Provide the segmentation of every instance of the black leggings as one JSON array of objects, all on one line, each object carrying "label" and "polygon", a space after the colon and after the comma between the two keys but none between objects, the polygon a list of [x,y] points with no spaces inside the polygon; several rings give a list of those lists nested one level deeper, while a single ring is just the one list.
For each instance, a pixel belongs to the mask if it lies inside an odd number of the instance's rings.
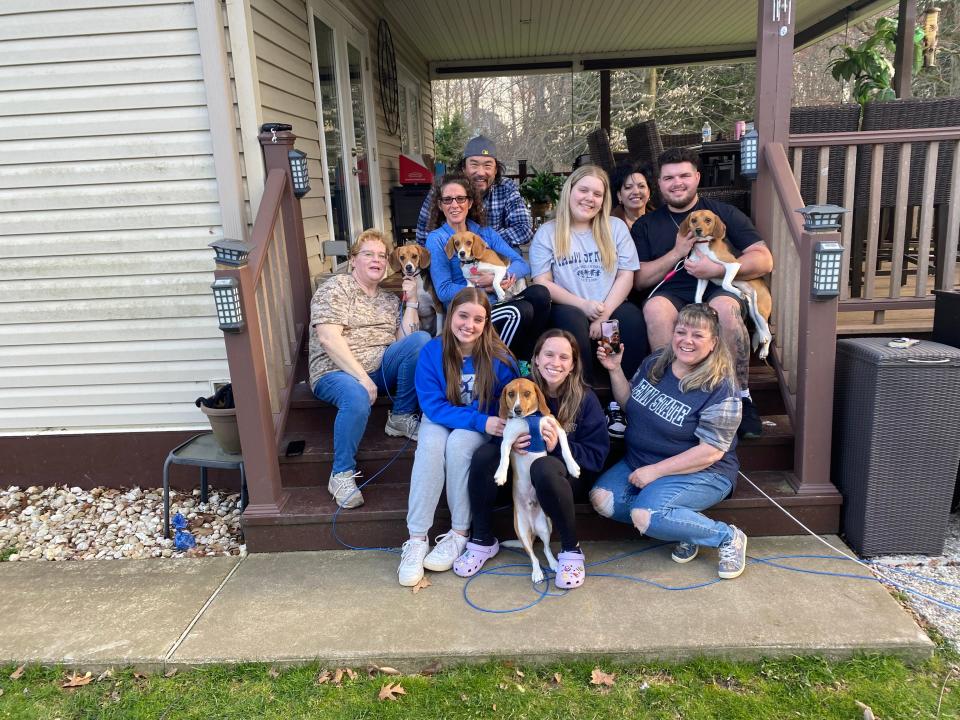
[{"label": "black leggings", "polygon": [[534,344],[545,328],[550,317],[551,298],[548,289],[541,285],[529,285],[524,291],[511,299],[494,305],[491,314],[491,322],[500,337],[519,360],[531,360]]},{"label": "black leggings", "polygon": [[[585,381],[594,387],[600,378],[606,379],[606,372],[596,360],[596,342],[589,338],[589,328],[590,322],[585,314],[578,308],[557,303],[551,307],[551,326],[567,330],[576,337],[583,362]],[[629,380],[649,352],[646,326],[641,309],[626,299],[612,314],[611,319],[618,319],[623,347],[622,370]]]},{"label": "black leggings", "polygon": [[[573,478],[568,475],[562,459],[550,455],[534,460],[531,466],[531,481],[535,489],[539,503],[559,534],[561,541],[561,551],[572,551],[578,547],[575,520],[575,503],[585,499],[596,478],[596,474],[582,469],[580,478]],[[472,458],[468,482],[468,490],[471,504],[472,518],[471,541],[483,545],[493,544],[492,519],[493,511],[498,502],[498,496],[503,492],[502,504],[509,502],[509,497],[492,479],[499,463],[501,444],[496,440],[477,449]]]}]

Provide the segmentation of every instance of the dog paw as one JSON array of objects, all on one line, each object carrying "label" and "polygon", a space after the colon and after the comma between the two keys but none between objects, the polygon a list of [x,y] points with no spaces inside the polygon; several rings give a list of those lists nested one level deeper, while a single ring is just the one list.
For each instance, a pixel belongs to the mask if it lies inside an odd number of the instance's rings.
[{"label": "dog paw", "polygon": [[575,478],[579,478],[581,473],[581,469],[578,464],[574,462],[574,463],[567,465],[567,470],[571,477]]},{"label": "dog paw", "polygon": [[544,578],[544,574],[541,568],[537,565],[533,570],[531,574],[531,578],[533,583],[538,583],[543,582]]},{"label": "dog paw", "polygon": [[494,481],[497,486],[503,486],[507,481],[507,473],[502,474],[498,474],[494,475]]}]

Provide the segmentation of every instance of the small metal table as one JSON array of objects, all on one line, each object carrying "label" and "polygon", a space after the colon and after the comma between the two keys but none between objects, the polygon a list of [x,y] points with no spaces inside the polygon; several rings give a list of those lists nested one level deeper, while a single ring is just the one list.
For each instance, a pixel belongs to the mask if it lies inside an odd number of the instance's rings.
[{"label": "small metal table", "polygon": [[240,509],[243,510],[247,504],[247,488],[242,454],[231,454],[224,452],[215,439],[212,432],[206,432],[195,436],[173,449],[165,461],[163,473],[163,510],[164,538],[170,538],[169,468],[173,464],[199,466],[201,481],[201,502],[207,502],[208,490],[207,468],[235,469],[240,471],[241,488]]}]

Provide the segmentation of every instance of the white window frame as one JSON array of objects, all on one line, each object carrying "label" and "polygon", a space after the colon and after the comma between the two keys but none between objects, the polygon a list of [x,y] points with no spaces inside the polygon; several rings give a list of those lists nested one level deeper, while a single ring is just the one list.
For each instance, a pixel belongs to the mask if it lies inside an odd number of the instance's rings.
[{"label": "white window frame", "polygon": [[[420,81],[402,65],[398,63],[398,91],[404,94],[407,101],[407,118],[401,118],[401,152],[408,154],[413,151],[406,142],[403,131],[404,127],[413,127],[412,123],[415,118],[418,137],[418,145],[419,149],[416,154],[422,155],[424,151],[423,122],[421,107],[421,92]],[[416,101],[414,109],[410,107],[409,94],[412,94]]]}]

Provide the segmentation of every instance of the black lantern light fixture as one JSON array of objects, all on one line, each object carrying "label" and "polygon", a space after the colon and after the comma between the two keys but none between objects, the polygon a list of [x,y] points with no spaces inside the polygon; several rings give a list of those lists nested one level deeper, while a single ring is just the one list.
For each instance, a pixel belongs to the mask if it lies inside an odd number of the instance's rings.
[{"label": "black lantern light fixture", "polygon": [[289,151],[288,156],[290,164],[291,175],[294,193],[297,198],[301,198],[307,194],[310,190],[309,175],[307,164],[307,154],[299,150],[294,149]]},{"label": "black lantern light fixture", "polygon": [[811,295],[816,299],[826,299],[837,297],[840,292],[841,262],[843,250],[842,245],[834,241],[822,241],[816,243],[814,249]]},{"label": "black lantern light fixture", "polygon": [[756,179],[758,172],[758,133],[752,123],[748,123],[746,131],[740,138],[740,151],[741,175],[746,178],[751,179]]},{"label": "black lantern light fixture", "polygon": [[253,247],[243,241],[227,239],[223,239],[209,243],[208,247],[212,247],[216,255],[215,259],[217,264],[233,267],[241,267],[247,264],[247,258]]},{"label": "black lantern light fixture", "polygon": [[825,204],[823,205],[809,205],[797,210],[804,217],[804,230],[811,232],[827,232],[840,230],[840,216],[850,211],[834,204]]},{"label": "black lantern light fixture", "polygon": [[242,331],[245,326],[240,299],[239,284],[237,278],[221,278],[214,281],[211,286],[213,291],[220,329],[224,332],[238,333]]}]

